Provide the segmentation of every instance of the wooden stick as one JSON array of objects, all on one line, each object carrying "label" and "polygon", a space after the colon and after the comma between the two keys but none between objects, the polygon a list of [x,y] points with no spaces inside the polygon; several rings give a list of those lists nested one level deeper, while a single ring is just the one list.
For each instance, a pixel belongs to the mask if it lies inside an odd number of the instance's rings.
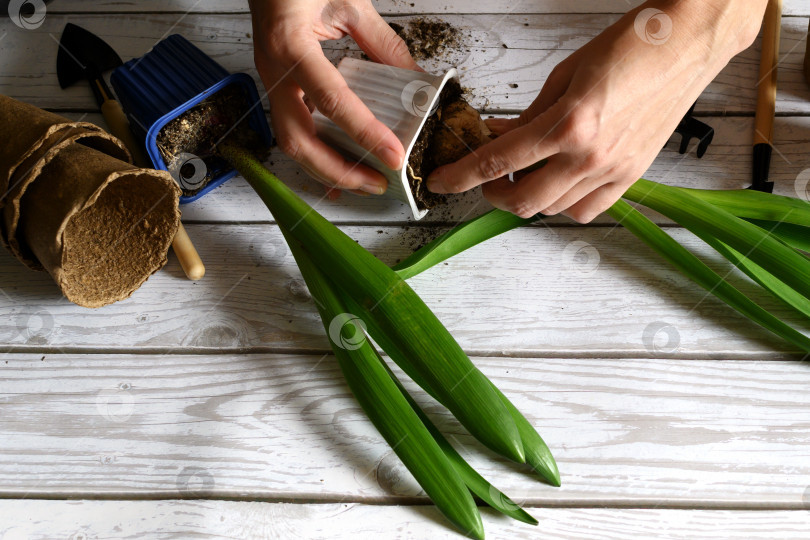
[{"label": "wooden stick", "polygon": [[755,124],[754,144],[763,143],[771,143],[773,134],[773,122],[775,110],[777,83],[777,69],[779,50],[782,4],[782,0],[770,0],[765,13],[758,84],[758,89]]},{"label": "wooden stick", "polygon": [[777,85],[777,70],[779,50],[782,4],[782,0],[770,0],[764,16],[762,45],[759,74],[757,85],[758,90],[753,143],[753,155],[752,188],[757,190],[771,192],[773,188],[773,183],[768,181],[770,162],[771,157]]}]

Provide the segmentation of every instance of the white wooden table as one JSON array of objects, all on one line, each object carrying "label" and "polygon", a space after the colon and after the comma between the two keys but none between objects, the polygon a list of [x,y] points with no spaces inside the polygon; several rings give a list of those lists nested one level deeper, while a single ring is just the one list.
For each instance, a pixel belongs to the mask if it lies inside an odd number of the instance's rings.
[{"label": "white wooden table", "polygon": [[[200,200],[183,208],[184,221],[209,270],[201,282],[186,281],[175,258],[128,300],[97,310],[82,309],[62,299],[48,275],[30,272],[5,252],[0,261],[0,539],[33,538],[458,538],[424,495],[355,403],[331,356],[311,299],[269,213],[240,177]],[[438,406],[419,395],[436,422],[466,447],[462,451],[479,470],[541,520],[536,529],[483,510],[488,538],[809,538],[810,532],[810,366],[800,355],[681,277],[627,232],[603,217],[587,227],[556,217],[547,224],[513,231],[410,280],[479,366],[526,413],[554,451],[562,474],[562,489],[540,484],[481,448]],[[68,116],[103,123],[86,86],[59,90],[55,73],[56,42],[66,21],[77,23],[107,40],[125,59],[141,55],[167,33],[181,33],[230,70],[253,74],[249,15],[244,0],[55,1],[39,29],[25,30],[0,20],[0,92]],[[459,63],[465,84],[481,96],[475,104],[491,114],[513,114],[530,103],[553,66],[636,3],[623,0],[460,1],[378,0],[375,5],[393,21],[428,12],[466,30],[472,53],[427,67]],[[759,42],[733,60],[699,99],[697,111],[717,132],[705,157],[679,156],[674,137],[648,172],[647,178],[686,186],[729,188],[748,185]],[[773,175],[777,193],[793,195],[810,163],[810,91],[801,74],[810,2],[792,0],[785,4]],[[345,195],[317,208],[388,263],[405,256],[428,235],[487,208],[476,196],[415,226],[400,203]],[[278,151],[271,158],[273,170],[313,204],[323,191]],[[699,243],[675,226],[669,232],[692,247]],[[331,58],[345,54],[344,44],[326,44]]]}]

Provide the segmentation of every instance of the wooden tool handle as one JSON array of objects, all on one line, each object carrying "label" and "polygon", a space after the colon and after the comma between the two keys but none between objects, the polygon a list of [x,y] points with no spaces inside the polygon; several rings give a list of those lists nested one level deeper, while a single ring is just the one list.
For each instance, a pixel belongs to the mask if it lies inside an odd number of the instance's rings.
[{"label": "wooden tool handle", "polygon": [[769,0],[764,17],[762,47],[758,83],[757,103],[755,121],[754,144],[771,143],[772,139],[776,99],[777,77],[777,69],[779,50],[782,4],[782,0]]},{"label": "wooden tool handle", "polygon": [[187,277],[191,280],[199,280],[205,275],[205,267],[201,260],[197,251],[191,241],[191,240],[181,222],[171,245]]},{"label": "wooden tool handle", "polygon": [[[118,101],[111,99],[106,99],[101,106],[103,116],[111,133],[120,139],[131,153],[135,165],[146,168],[152,168],[152,164],[146,157],[131,132],[128,120]],[[191,280],[199,280],[205,275],[205,268],[197,251],[181,222],[171,245],[187,277]]]},{"label": "wooden tool handle", "polygon": [[122,141],[132,156],[134,164],[139,167],[149,168],[153,168],[150,161],[146,157],[132,134],[128,120],[123,110],[118,101],[111,99],[106,99],[101,106],[101,110],[110,133]]}]

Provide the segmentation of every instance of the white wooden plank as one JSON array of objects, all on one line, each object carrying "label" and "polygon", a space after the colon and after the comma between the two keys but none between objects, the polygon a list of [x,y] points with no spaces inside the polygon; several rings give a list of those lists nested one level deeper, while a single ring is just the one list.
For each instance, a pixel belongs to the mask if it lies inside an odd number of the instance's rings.
[{"label": "white wooden plank", "polygon": [[[636,5],[641,4],[640,0],[577,0],[565,2],[554,0],[541,0],[510,2],[504,0],[484,1],[447,1],[440,3],[428,0],[372,0],[375,7],[381,14],[416,14],[433,13],[446,14],[469,13],[624,13]],[[49,13],[65,13],[168,12],[183,13],[190,11],[197,13],[248,13],[248,4],[239,0],[209,1],[185,0],[107,1],[89,3],[82,0],[61,0],[47,9]],[[786,12],[801,10],[800,6],[786,2]]]},{"label": "white wooden plank", "polygon": [[[226,538],[283,540],[293,537],[301,539],[368,538],[406,538],[457,539],[461,537],[450,528],[433,506],[411,506],[379,507],[352,503],[332,504],[296,504],[222,501],[33,501],[9,500],[0,502],[0,533],[5,540],[28,540],[60,538],[154,539],[187,538]],[[806,511],[741,511],[645,509],[539,508],[530,510],[541,522],[537,528],[496,516],[487,510],[482,513],[488,539],[525,539],[543,537],[562,539],[623,540],[630,537],[680,539],[697,539],[786,540],[807,538],[808,515]]]},{"label": "white wooden plank", "polygon": [[[613,354],[656,355],[648,338],[654,324],[671,327],[679,342],[665,352],[676,356],[741,354],[758,355],[792,349],[676,273],[661,259],[622,228],[564,227],[549,228],[539,225],[505,233],[409,281],[466,350],[476,354],[539,355],[562,353],[569,355]],[[155,275],[130,299],[95,310],[77,307],[61,297],[48,275],[28,270],[6,253],[0,256],[0,343],[29,350],[75,349],[136,350],[329,350],[312,301],[301,286],[300,274],[275,225],[190,225],[188,229],[208,269],[203,281],[187,281],[173,255],[167,268]],[[440,231],[420,228],[351,227],[344,231],[391,264]],[[674,238],[706,255],[698,240],[681,230],[671,230]],[[758,295],[763,305],[792,320],[788,310]],[[715,266],[726,275],[727,265],[719,264]]]},{"label": "white wooden plank", "polygon": [[[22,30],[6,19],[0,21],[0,35],[5,35],[0,44],[0,92],[44,107],[93,109],[95,105],[87,88],[83,84],[64,90],[59,89],[55,73],[55,54],[58,38],[66,21],[78,23],[108,41],[124,59],[141,55],[169,33],[181,33],[231,71],[245,71],[257,78],[253,63],[251,27],[248,15],[208,15],[190,14],[180,19],[174,14],[124,14],[111,19],[110,15],[66,15],[52,14],[37,30]],[[492,111],[521,110],[531,103],[551,69],[569,54],[614,21],[617,16],[608,14],[510,15],[448,15],[443,17],[464,32],[467,47],[448,54],[442,62],[432,61],[424,65],[431,70],[443,69],[454,63],[461,70],[463,83],[480,95],[473,105]],[[709,86],[698,101],[697,111],[753,112],[759,56],[759,42],[736,57]],[[787,17],[783,20],[782,35],[783,58],[779,66],[779,89],[777,107],[779,113],[810,113],[810,94],[801,69],[808,22],[806,18]],[[327,56],[335,60],[347,54],[360,54],[347,49],[349,40],[328,44]],[[509,88],[510,83],[518,84],[518,88]],[[393,18],[400,22],[408,18]]]},{"label": "white wooden plank", "polygon": [[[60,355],[8,354],[0,361],[3,414],[0,418],[0,497],[239,498],[294,502],[361,502],[407,504],[426,501],[416,483],[374,429],[349,392],[332,356],[222,354],[218,355]],[[734,361],[731,356],[721,361],[644,359],[472,358],[529,418],[553,450],[561,470],[562,488],[549,487],[483,449],[440,407],[407,384],[445,434],[483,475],[521,504],[563,506],[635,506],[800,509],[807,503],[810,466],[806,458],[810,435],[808,365],[795,361]]]},{"label": "white wooden plank", "polygon": [[[382,14],[412,14],[435,13],[440,14],[463,13],[623,13],[640,4],[643,0],[570,0],[566,1],[552,0],[513,1],[503,0],[446,0],[437,6],[436,0],[372,0],[376,8]],[[47,8],[51,13],[74,12],[105,12],[109,13],[122,12],[176,12],[183,13],[190,11],[197,13],[244,13],[248,11],[247,3],[239,0],[200,1],[196,0],[153,0],[129,1],[107,0],[89,3],[84,0],[61,0]],[[784,4],[783,15],[810,15],[810,7],[805,0],[786,0]]]},{"label": "white wooden plank", "polygon": [[[751,180],[751,142],[753,130],[753,117],[710,117],[701,119],[715,128],[714,141],[703,158],[697,160],[693,143],[688,154],[682,155],[677,152],[680,136],[674,135],[645,174],[645,178],[672,185],[709,189],[737,189],[747,187]],[[413,220],[408,207],[398,201],[377,197],[360,197],[345,193],[337,200],[326,200],[322,186],[311,178],[295,163],[275,149],[268,161],[268,167],[327,218],[336,223],[365,223],[400,224]],[[796,197],[803,193],[805,199],[810,199],[805,171],[810,165],[807,142],[810,137],[810,117],[778,117],[775,122],[775,152],[771,164],[770,179],[775,182],[774,193]],[[272,217],[250,186],[240,177],[236,177],[205,197],[182,207],[184,222],[270,222]],[[491,206],[476,191],[455,200],[451,204],[428,213],[421,223],[457,223],[489,210]],[[67,117],[89,121],[105,126],[103,119],[99,113],[64,113]],[[647,216],[659,223],[672,223],[656,213],[647,210]],[[550,223],[573,223],[567,218],[560,216],[548,219]],[[598,224],[613,223],[611,218],[603,214],[593,222]]]}]

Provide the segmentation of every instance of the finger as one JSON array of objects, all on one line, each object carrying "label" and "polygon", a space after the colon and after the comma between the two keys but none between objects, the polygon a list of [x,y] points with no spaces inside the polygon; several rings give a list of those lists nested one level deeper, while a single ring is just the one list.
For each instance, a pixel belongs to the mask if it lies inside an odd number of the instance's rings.
[{"label": "finger", "polygon": [[394,133],[375,117],[369,109],[349,87],[336,68],[326,58],[316,41],[295,52],[300,60],[293,68],[293,76],[305,93],[312,101],[318,110],[341,128],[359,145],[369,151],[393,169],[400,169],[404,156],[404,148]]},{"label": "finger", "polygon": [[615,176],[612,171],[606,174],[598,175],[591,177],[586,177],[575,185],[552,204],[548,207],[541,211],[545,215],[556,215],[566,210],[594,191],[607,184],[612,183],[612,180]]},{"label": "finger", "polygon": [[303,100],[309,111],[311,113],[315,111],[315,105],[310,98],[305,95],[304,94],[303,99]]},{"label": "finger", "polygon": [[334,150],[317,138],[311,116],[300,96],[300,90],[287,83],[277,88],[269,97],[272,123],[279,145],[283,152],[299,163],[317,179],[331,186],[343,189],[358,189],[374,194],[382,194],[387,186],[387,180],[379,173],[363,165],[349,162]]},{"label": "finger", "polygon": [[485,123],[490,130],[495,134],[499,136],[519,126],[517,118],[489,118],[484,120]]},{"label": "finger", "polygon": [[299,163],[300,166],[307,174],[311,178],[322,184],[326,192],[334,188],[335,182],[324,177],[317,171],[311,168],[307,164]]},{"label": "finger", "polygon": [[432,173],[428,180],[428,190],[437,193],[456,193],[465,191],[528,166],[559,152],[560,148],[560,140],[553,131],[559,120],[559,107],[554,107],[525,126],[513,129],[477,149],[456,162],[439,168]]},{"label": "finger", "polygon": [[362,17],[357,19],[347,30],[349,34],[363,51],[375,62],[407,69],[423,71],[417,64],[411,55],[405,42],[372,7],[368,6]]},{"label": "finger", "polygon": [[563,195],[567,191],[579,182],[580,178],[574,176],[572,168],[561,160],[552,160],[544,167],[529,174],[514,183],[503,178],[486,184],[482,187],[483,195],[496,207],[524,218],[529,218],[547,208]]},{"label": "finger", "polygon": [[622,183],[609,183],[598,188],[564,211],[563,214],[580,223],[588,223],[602,213],[609,209],[623,194],[628,187]]},{"label": "finger", "polygon": [[516,122],[519,126],[525,124],[545,112],[557,102],[564,94],[569,87],[575,71],[576,63],[570,56],[554,68],[551,72],[543,85],[539,94],[526,110],[522,113]]}]

